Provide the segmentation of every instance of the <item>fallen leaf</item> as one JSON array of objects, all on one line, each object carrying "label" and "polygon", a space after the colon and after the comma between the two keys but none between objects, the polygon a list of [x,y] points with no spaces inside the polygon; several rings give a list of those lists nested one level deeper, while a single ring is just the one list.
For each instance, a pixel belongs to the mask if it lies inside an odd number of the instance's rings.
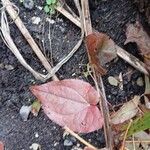
[{"label": "fallen leaf", "polygon": [[117,79],[112,76],[110,76],[108,77],[108,81],[111,85],[115,86],[118,86],[119,82]]},{"label": "fallen leaf", "polygon": [[25,106],[23,105],[20,110],[19,113],[21,117],[23,120],[23,121],[27,121],[29,115],[31,111],[31,106]]},{"label": "fallen leaf", "polygon": [[4,150],[4,146],[3,142],[0,141],[0,150]]},{"label": "fallen leaf", "polygon": [[123,105],[116,113],[111,116],[111,123],[114,124],[119,124],[124,122],[132,118],[137,114],[138,110],[138,105],[140,102],[140,96],[134,96],[134,98],[128,102]]},{"label": "fallen leaf", "polygon": [[61,126],[66,126],[70,128],[71,130],[84,133],[91,132],[98,129],[102,128],[103,122],[103,118],[100,111],[97,106],[96,106],[99,101],[98,92],[88,83],[81,80],[72,79],[68,79],[68,80],[57,81],[53,81],[39,86],[33,86],[30,88],[33,94],[41,101],[44,111],[49,118]]},{"label": "fallen leaf", "polygon": [[106,69],[103,68],[105,65],[106,64],[111,61],[115,58],[117,57],[116,48],[116,46],[113,40],[112,40],[106,35],[105,34],[96,32],[97,33],[93,33],[87,36],[85,41],[89,56],[90,60],[89,60],[91,65],[93,66],[96,71],[102,75],[106,74]]},{"label": "fallen leaf", "polygon": [[34,116],[38,116],[39,110],[40,112],[41,104],[41,103],[37,100],[33,102],[32,106],[32,110],[31,111]]},{"label": "fallen leaf", "polygon": [[141,24],[138,21],[134,24],[128,24],[126,31],[126,35],[127,39],[126,38],[125,44],[129,43],[130,42],[136,42],[139,49],[144,58],[144,63],[145,63],[148,70],[150,71],[150,39],[149,35],[145,32]]},{"label": "fallen leaf", "polygon": [[128,136],[130,136],[138,132],[143,131],[150,128],[150,113],[145,113],[143,116],[138,118],[133,121],[128,131],[127,137]]},{"label": "fallen leaf", "polygon": [[124,150],[149,150],[150,147],[148,142],[144,143],[146,142],[142,142],[138,141],[140,142],[134,142],[132,139],[132,141],[128,143],[128,142],[125,143],[125,147]]},{"label": "fallen leaf", "polygon": [[[127,143],[126,141],[124,150],[141,150],[140,143],[141,142],[137,143],[132,144],[134,143],[133,142]],[[142,150],[143,150],[143,149],[142,148]]]},{"label": "fallen leaf", "polygon": [[147,133],[143,131],[139,131],[141,132],[134,133],[134,137],[139,140],[142,141],[146,140],[150,140],[150,134]]}]

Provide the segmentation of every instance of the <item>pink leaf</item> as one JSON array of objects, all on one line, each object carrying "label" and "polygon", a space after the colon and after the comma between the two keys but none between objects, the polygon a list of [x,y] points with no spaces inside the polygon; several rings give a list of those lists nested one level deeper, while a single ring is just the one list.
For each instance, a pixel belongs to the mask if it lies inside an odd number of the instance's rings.
[{"label": "pink leaf", "polygon": [[97,91],[88,83],[85,82],[81,80],[72,79],[68,79],[68,80],[57,81],[53,81],[39,86],[32,86],[31,89],[32,93],[41,101],[44,111],[49,118],[61,126],[66,126],[70,128],[71,130],[84,133],[91,132],[98,129],[102,128],[103,122],[103,118],[100,111],[96,105],[98,103],[99,99]]},{"label": "pink leaf", "polygon": [[4,150],[4,145],[0,140],[0,150]]}]

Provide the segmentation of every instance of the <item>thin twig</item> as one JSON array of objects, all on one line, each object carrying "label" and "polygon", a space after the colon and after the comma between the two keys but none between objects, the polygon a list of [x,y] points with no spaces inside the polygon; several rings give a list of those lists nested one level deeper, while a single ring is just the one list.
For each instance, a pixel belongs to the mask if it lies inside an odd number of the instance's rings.
[{"label": "thin twig", "polygon": [[65,125],[64,129],[70,134],[76,138],[82,143],[88,147],[93,149],[94,150],[98,150],[98,149],[86,141],[77,134],[67,127]]},{"label": "thin twig", "polygon": [[[150,140],[134,140],[134,143],[150,143]],[[133,141],[126,140],[125,143],[133,143]]]},{"label": "thin twig", "polygon": [[45,75],[39,73],[34,70],[29,66],[20,53],[18,49],[13,41],[11,36],[10,35],[10,31],[8,23],[7,18],[5,11],[5,9],[1,9],[1,26],[0,28],[1,32],[0,34],[3,40],[7,46],[12,52],[23,66],[32,73],[35,78],[41,80],[41,81],[45,81]]},{"label": "thin twig", "polygon": [[[132,66],[141,72],[148,75],[150,73],[148,73],[146,68],[145,67],[144,63],[142,62],[134,56],[131,54],[127,52],[123,49],[121,49],[121,48],[117,50],[117,55],[121,58],[127,62]],[[81,28],[81,24],[79,19],[78,16],[73,15],[64,9],[63,7],[59,6],[55,8],[58,9],[56,10],[62,14],[72,22],[76,25]],[[95,31],[94,28],[93,31]],[[68,5],[67,7],[69,7]]]},{"label": "thin twig", "polygon": [[64,16],[70,20],[76,25],[81,28],[81,26],[80,19],[78,18],[76,18],[62,7],[63,6],[57,6],[56,8],[58,12],[59,12],[64,15]]},{"label": "thin twig", "polygon": [[[127,128],[125,133],[124,136],[121,148],[120,149],[120,150],[124,150],[125,145],[125,141],[130,127],[132,123],[132,120],[130,120],[130,121]],[[132,142],[133,142],[133,141],[132,140]]]},{"label": "thin twig", "polygon": [[48,72],[51,70],[51,66],[50,65],[39,48],[38,46],[33,39],[29,32],[24,25],[19,16],[17,16],[17,12],[13,9],[12,4],[9,0],[2,0],[2,2],[3,6],[4,6],[11,17],[15,23],[16,25],[19,29],[30,45],[35,53],[38,57],[42,63],[45,68],[46,68]]},{"label": "thin twig", "polygon": [[[64,64],[70,59],[79,48],[81,46],[84,36],[84,30],[82,26],[81,31],[81,36],[79,41],[78,42],[68,55],[54,67],[52,68],[51,72],[47,75],[46,79],[47,79],[53,76],[62,66]],[[75,3],[78,10],[80,16],[80,20],[82,20],[83,16],[82,18],[82,14],[80,6],[78,3],[79,2],[75,2],[78,0],[74,0]]]},{"label": "thin twig", "polygon": [[[105,91],[103,83],[101,76],[97,76],[95,72],[95,70],[92,66],[92,70],[94,77],[95,85],[97,90],[99,94],[100,100],[99,105],[100,103],[100,108],[104,117],[104,130],[106,143],[106,147],[111,150],[114,149],[111,147],[113,147],[111,128],[110,126],[109,111],[107,103]],[[82,0],[81,2],[83,15],[84,19],[84,27],[86,36],[90,34],[92,34],[92,27],[91,22],[89,9],[88,0]],[[89,59],[90,57],[88,53]],[[102,90],[102,92],[100,91]],[[100,89],[101,87],[101,90]]]}]

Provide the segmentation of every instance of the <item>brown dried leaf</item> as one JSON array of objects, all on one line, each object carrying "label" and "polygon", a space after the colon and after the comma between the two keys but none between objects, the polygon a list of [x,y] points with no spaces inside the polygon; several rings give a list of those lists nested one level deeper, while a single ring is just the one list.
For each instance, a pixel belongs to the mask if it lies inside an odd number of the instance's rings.
[{"label": "brown dried leaf", "polygon": [[136,115],[138,111],[138,105],[140,101],[138,100],[140,100],[140,96],[135,96],[132,100],[124,104],[116,113],[111,116],[111,123],[114,124],[119,124],[124,122],[130,119]]},{"label": "brown dried leaf", "polygon": [[129,43],[130,42],[136,42],[139,49],[144,58],[144,63],[145,63],[148,70],[150,71],[150,38],[146,32],[144,30],[141,24],[138,21],[134,24],[128,24],[126,31],[126,35],[127,39],[126,38],[125,44]]},{"label": "brown dried leaf", "polygon": [[91,34],[86,37],[86,44],[88,52],[90,58],[90,62],[91,64],[97,72],[98,72],[102,75],[103,75],[107,72],[106,71],[102,66],[106,66],[104,65],[111,61],[115,58],[117,57],[116,48],[116,46],[113,40],[111,39],[106,35],[105,34],[96,32]]}]

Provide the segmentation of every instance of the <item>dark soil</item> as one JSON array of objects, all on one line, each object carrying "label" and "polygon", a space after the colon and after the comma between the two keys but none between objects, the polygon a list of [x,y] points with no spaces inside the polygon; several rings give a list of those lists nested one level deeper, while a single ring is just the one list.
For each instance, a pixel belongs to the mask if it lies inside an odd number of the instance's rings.
[{"label": "dark soil", "polygon": [[[48,117],[41,111],[37,117],[30,115],[28,121],[24,122],[19,115],[19,111],[22,105],[29,105],[36,99],[29,90],[30,85],[40,82],[35,79],[18,61],[11,52],[0,39],[0,117],[0,141],[3,141],[7,150],[29,150],[32,143],[39,143],[43,150],[72,150],[77,145],[82,147],[82,144],[78,145],[78,141],[74,140],[72,146],[64,146],[63,129],[48,119]],[[41,11],[37,6],[43,7],[44,3],[39,0],[35,1],[35,7],[31,10],[27,10],[17,0],[12,1],[20,8],[20,16],[21,18],[32,35],[41,48],[44,49],[42,42],[44,37],[45,48],[44,52],[52,64],[58,63],[61,59],[65,57],[77,42],[80,37],[80,30],[68,20],[61,15],[57,14],[53,19],[55,23],[50,25],[51,31],[52,46],[50,47],[48,38],[49,26],[48,22],[45,21],[47,16],[42,9]],[[136,45],[134,44],[129,44],[124,47],[125,35],[125,25],[130,22],[135,22],[138,12],[136,5],[130,0],[103,0],[101,1],[90,1],[92,2],[90,6],[93,27],[99,31],[107,33],[117,44],[131,53],[138,57]],[[143,75],[140,72],[136,71],[131,75],[131,80],[128,80],[127,75],[127,70],[132,67],[119,58],[108,65],[108,74],[103,78],[105,86],[107,98],[112,105],[117,105],[122,104],[135,95],[143,93],[144,88],[137,85],[136,80]],[[86,79],[83,72],[86,71],[86,65],[88,62],[86,51],[83,44],[76,54],[59,70],[57,74],[60,79],[73,78],[77,78],[86,80],[90,82],[92,79]],[[37,58],[14,24],[10,24],[11,28],[11,34],[20,51],[29,64],[34,67],[38,71],[45,72],[44,68],[42,67]],[[103,132],[100,130],[81,136],[83,137],[97,147],[104,147],[104,139]],[[110,85],[107,80],[109,76],[118,76],[122,71],[124,82],[123,80],[124,88],[122,91],[117,87]],[[34,16],[39,16],[42,20],[39,25],[34,25],[30,19]],[[6,65],[12,65],[13,69],[11,70],[7,69]],[[68,1],[70,6],[73,6],[72,1]],[[45,28],[43,34],[43,23]],[[34,136],[38,133],[38,137]]]}]

